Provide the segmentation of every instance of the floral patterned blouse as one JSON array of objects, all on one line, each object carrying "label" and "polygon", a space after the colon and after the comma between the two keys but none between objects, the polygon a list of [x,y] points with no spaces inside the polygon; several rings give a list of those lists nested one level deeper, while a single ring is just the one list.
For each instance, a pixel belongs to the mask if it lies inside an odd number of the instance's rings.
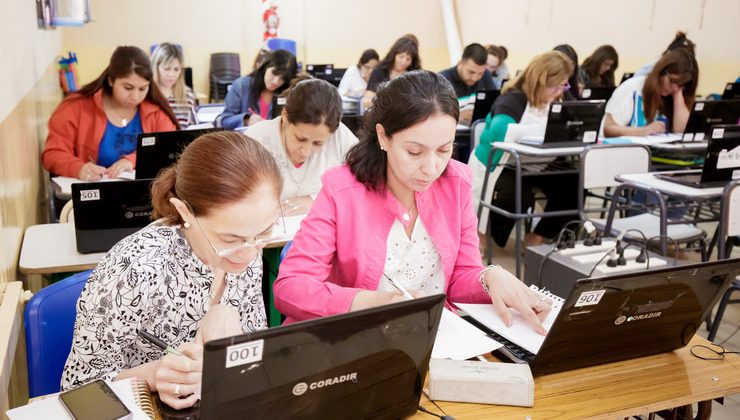
[{"label": "floral patterned blouse", "polygon": [[[78,302],[72,347],[64,368],[61,384],[63,390],[76,387],[97,378],[113,379],[122,371],[163,357],[163,351],[138,337],[138,331],[144,330],[157,336],[174,347],[194,340],[201,320],[210,307],[210,290],[214,277],[213,272],[194,254],[180,227],[154,223],[120,241],[106,255],[90,276]],[[257,257],[250,267],[242,273],[226,275],[226,286],[219,303],[238,308],[243,332],[265,329],[267,325],[261,285],[262,259]]]}]

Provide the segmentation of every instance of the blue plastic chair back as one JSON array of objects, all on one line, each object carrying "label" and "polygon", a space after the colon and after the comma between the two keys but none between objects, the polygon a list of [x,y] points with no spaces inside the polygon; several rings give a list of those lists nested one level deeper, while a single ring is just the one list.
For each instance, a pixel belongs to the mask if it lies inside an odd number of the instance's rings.
[{"label": "blue plastic chair back", "polygon": [[289,252],[288,251],[292,245],[292,241],[288,241],[283,247],[280,254],[280,262],[282,262],[287,254]]},{"label": "blue plastic chair back", "polygon": [[32,297],[27,303],[24,314],[27,354],[27,364],[29,384],[29,394],[31,398],[43,395],[59,392],[62,372],[71,348],[76,311],[76,303],[92,270],[88,270],[74,275],[51,285],[43,289]]},{"label": "blue plastic chair back", "polygon": [[267,41],[267,46],[271,52],[272,51],[282,49],[286,50],[290,52],[296,57],[297,45],[295,40],[278,38],[272,38]]}]

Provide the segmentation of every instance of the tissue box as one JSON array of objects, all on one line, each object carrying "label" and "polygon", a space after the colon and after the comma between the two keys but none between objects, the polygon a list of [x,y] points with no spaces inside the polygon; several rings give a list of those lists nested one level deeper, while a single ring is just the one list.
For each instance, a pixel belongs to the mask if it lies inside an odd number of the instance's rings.
[{"label": "tissue box", "polygon": [[532,407],[534,402],[534,381],[528,364],[500,363],[494,363],[478,361],[460,361],[444,359],[431,359],[429,369],[429,396],[431,400],[437,400]]}]

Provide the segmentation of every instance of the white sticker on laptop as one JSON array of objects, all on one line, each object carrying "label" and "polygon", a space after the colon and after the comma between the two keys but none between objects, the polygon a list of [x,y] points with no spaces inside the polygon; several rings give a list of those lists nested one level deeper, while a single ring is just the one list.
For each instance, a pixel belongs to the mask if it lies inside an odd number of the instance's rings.
[{"label": "white sticker on laptop", "polygon": [[600,301],[605,293],[605,290],[596,290],[590,291],[582,292],[578,298],[576,303],[575,303],[574,307],[581,307],[586,306],[597,305]]},{"label": "white sticker on laptop", "polygon": [[479,92],[477,95],[477,100],[485,100],[486,98],[486,93],[484,92]]},{"label": "white sticker on laptop", "polygon": [[704,108],[704,102],[697,102],[694,107],[694,110],[697,111],[702,111]]},{"label": "white sticker on laptop", "polygon": [[694,137],[694,134],[692,133],[684,133],[682,139],[684,141],[693,141]]},{"label": "white sticker on laptop", "polygon": [[581,95],[583,99],[586,99],[590,97],[591,95],[591,89],[586,88],[584,89],[583,90],[582,95]]},{"label": "white sticker on laptop", "polygon": [[555,113],[560,113],[562,108],[562,105],[560,104],[553,104],[552,107],[552,112]]},{"label": "white sticker on laptop", "polygon": [[694,141],[703,141],[705,134],[704,132],[697,132],[699,133],[695,133],[694,137]]},{"label": "white sticker on laptop", "polygon": [[724,136],[724,128],[714,128],[712,132],[712,139],[721,138]]},{"label": "white sticker on laptop", "polygon": [[593,130],[591,131],[586,131],[584,132],[583,141],[585,143],[592,143],[596,141],[597,133],[597,131]]},{"label": "white sticker on laptop", "polygon": [[723,169],[736,168],[740,167],[740,146],[738,146],[730,150],[726,149],[722,149],[718,154],[717,169]]},{"label": "white sticker on laptop", "polygon": [[277,98],[277,105],[282,106],[286,105],[287,101],[287,97],[283,96]]},{"label": "white sticker on laptop", "polygon": [[735,169],[732,173],[731,179],[736,180],[736,179],[740,179],[740,169],[736,170]]},{"label": "white sticker on laptop", "polygon": [[142,140],[142,146],[151,146],[155,145],[156,141],[156,137],[152,136],[147,136],[149,137],[143,137]]},{"label": "white sticker on laptop", "polygon": [[227,346],[226,353],[225,367],[229,368],[242,365],[249,363],[258,362],[262,360],[264,347],[264,339],[259,339],[261,340],[252,341],[235,345]]},{"label": "white sticker on laptop", "polygon": [[96,189],[92,190],[81,190],[80,193],[80,201],[91,201],[100,200],[100,196],[99,189]]}]

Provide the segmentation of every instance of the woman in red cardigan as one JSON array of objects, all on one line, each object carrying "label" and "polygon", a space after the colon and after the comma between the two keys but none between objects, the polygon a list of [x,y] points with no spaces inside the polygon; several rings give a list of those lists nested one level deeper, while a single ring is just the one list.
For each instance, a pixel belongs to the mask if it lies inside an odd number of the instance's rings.
[{"label": "woman in red cardigan", "polygon": [[42,160],[44,167],[52,174],[93,181],[103,177],[116,178],[122,171],[131,170],[135,167],[136,140],[139,133],[177,130],[178,123],[167,101],[152,82],[153,78],[150,62],[146,54],[141,49],[131,46],[121,46],[114,51],[108,66],[99,77],[62,101],[52,115],[48,123],[48,134]]}]

